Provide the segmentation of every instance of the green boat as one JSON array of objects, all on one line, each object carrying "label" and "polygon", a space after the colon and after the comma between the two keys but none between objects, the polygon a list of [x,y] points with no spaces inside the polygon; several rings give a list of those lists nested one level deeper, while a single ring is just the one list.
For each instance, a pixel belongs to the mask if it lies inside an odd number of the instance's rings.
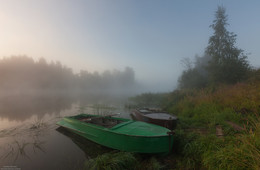
[{"label": "green boat", "polygon": [[167,153],[171,151],[173,146],[173,133],[169,129],[156,125],[138,121],[128,120],[130,119],[119,118],[108,116],[104,116],[85,114],[81,114],[75,116],[65,117],[57,123],[57,124],[94,142],[107,147],[123,151],[143,153]]}]

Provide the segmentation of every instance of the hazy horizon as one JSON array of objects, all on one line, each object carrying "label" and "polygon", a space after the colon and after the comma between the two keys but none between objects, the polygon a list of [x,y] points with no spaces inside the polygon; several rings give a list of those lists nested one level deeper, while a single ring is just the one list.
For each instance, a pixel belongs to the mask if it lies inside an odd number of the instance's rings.
[{"label": "hazy horizon", "polygon": [[2,27],[0,29],[0,58],[14,56],[25,55],[33,58],[37,60],[42,57],[49,62],[54,61],[59,61],[64,65],[73,69],[76,74],[82,70],[86,70],[92,73],[96,71],[101,73],[107,70],[116,70],[123,71],[127,66],[134,70],[136,80],[142,84],[147,90],[147,92],[167,92],[172,91],[177,87],[178,79],[184,69],[180,62],[184,58],[189,58],[193,59],[195,55],[202,56],[209,39],[213,32],[209,26],[212,24],[217,6],[222,5],[226,8],[226,12],[228,16],[228,30],[237,34],[237,47],[243,49],[248,56],[249,63],[255,67],[260,67],[260,62],[259,58],[260,52],[258,46],[260,39],[260,24],[259,20],[260,12],[259,8],[260,2],[256,0],[248,2],[241,0],[236,0],[226,1],[222,0],[214,1],[172,1],[168,0],[164,1],[117,1],[87,1],[79,0],[75,1],[63,0],[47,0],[43,1],[31,0],[2,0],[0,3],[0,19]]}]

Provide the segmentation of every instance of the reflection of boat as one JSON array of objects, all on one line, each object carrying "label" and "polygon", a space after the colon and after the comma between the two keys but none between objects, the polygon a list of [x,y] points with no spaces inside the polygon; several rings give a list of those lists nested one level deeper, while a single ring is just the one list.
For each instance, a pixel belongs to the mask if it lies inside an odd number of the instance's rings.
[{"label": "reflection of boat", "polygon": [[81,136],[77,134],[73,133],[65,128],[61,127],[55,129],[62,134],[68,137],[86,154],[86,157],[94,158],[97,157],[97,156],[111,151],[111,149],[106,147],[104,147],[93,142],[89,140],[88,140]]},{"label": "reflection of boat", "polygon": [[178,118],[176,116],[168,114],[159,110],[151,109],[138,109],[140,110],[135,110],[131,113],[131,117],[135,120],[142,121],[149,123],[150,123],[165,127],[172,130],[176,127],[177,122]]},{"label": "reflection of boat", "polygon": [[172,133],[166,128],[155,125],[137,121],[129,120],[130,119],[117,118],[85,114],[80,114],[80,115],[68,117],[63,118],[61,121],[57,122],[58,125],[66,128],[92,141],[107,147],[124,151],[136,152],[145,153],[163,153],[168,152],[172,149],[173,137]]}]

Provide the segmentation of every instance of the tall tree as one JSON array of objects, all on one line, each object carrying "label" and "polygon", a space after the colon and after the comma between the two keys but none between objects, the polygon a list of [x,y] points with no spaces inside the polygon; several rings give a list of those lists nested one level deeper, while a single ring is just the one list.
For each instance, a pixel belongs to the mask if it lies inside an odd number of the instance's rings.
[{"label": "tall tree", "polygon": [[215,83],[235,83],[243,80],[247,78],[247,74],[250,68],[247,60],[247,56],[243,52],[243,50],[238,48],[235,46],[236,40],[236,35],[232,32],[227,31],[226,26],[228,25],[227,20],[227,15],[224,13],[226,12],[224,7],[219,6],[215,14],[216,19],[215,19],[210,27],[214,30],[214,34],[209,38],[208,46],[204,52],[211,57],[208,67],[208,71],[212,82]]}]

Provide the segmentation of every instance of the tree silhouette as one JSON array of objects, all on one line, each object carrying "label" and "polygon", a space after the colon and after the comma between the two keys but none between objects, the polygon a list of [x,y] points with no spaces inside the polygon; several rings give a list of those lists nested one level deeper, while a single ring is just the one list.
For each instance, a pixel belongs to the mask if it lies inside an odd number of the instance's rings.
[{"label": "tree silhouette", "polygon": [[210,84],[228,83],[229,84],[239,82],[244,80],[248,78],[248,74],[251,69],[247,60],[247,56],[243,52],[243,50],[238,48],[235,46],[236,40],[236,35],[232,32],[227,31],[226,26],[228,25],[227,20],[227,16],[225,13],[225,7],[219,6],[215,14],[216,18],[210,26],[214,31],[213,35],[209,39],[208,46],[206,47],[204,55],[201,57],[195,57],[195,63],[191,63],[191,61],[186,59],[183,61],[186,67],[186,70],[184,70],[179,78],[179,88],[202,88]]},{"label": "tree silhouette", "polygon": [[236,40],[237,35],[232,32],[227,31],[226,26],[228,25],[227,20],[227,16],[225,13],[225,8],[220,6],[219,7],[215,14],[216,19],[215,19],[210,27],[214,30],[214,33],[209,39],[208,45],[205,51],[205,53],[211,57],[211,59],[207,68],[209,73],[210,77],[212,83],[235,83],[247,79],[247,74],[250,68],[247,60],[247,56],[243,52],[243,50],[238,48],[235,46]]},{"label": "tree silhouette", "polygon": [[131,94],[136,87],[136,83],[134,71],[132,68],[126,67],[124,71],[120,71],[116,70],[112,71],[106,71],[102,74],[97,72],[91,73],[82,69],[79,74],[74,74],[71,68],[66,67],[59,62],[55,62],[51,61],[49,64],[44,58],[40,58],[38,61],[34,61],[32,58],[25,56],[14,56],[12,57],[0,59],[0,96],[5,93],[26,94],[35,92],[39,93],[64,94],[78,93],[83,94]]}]

